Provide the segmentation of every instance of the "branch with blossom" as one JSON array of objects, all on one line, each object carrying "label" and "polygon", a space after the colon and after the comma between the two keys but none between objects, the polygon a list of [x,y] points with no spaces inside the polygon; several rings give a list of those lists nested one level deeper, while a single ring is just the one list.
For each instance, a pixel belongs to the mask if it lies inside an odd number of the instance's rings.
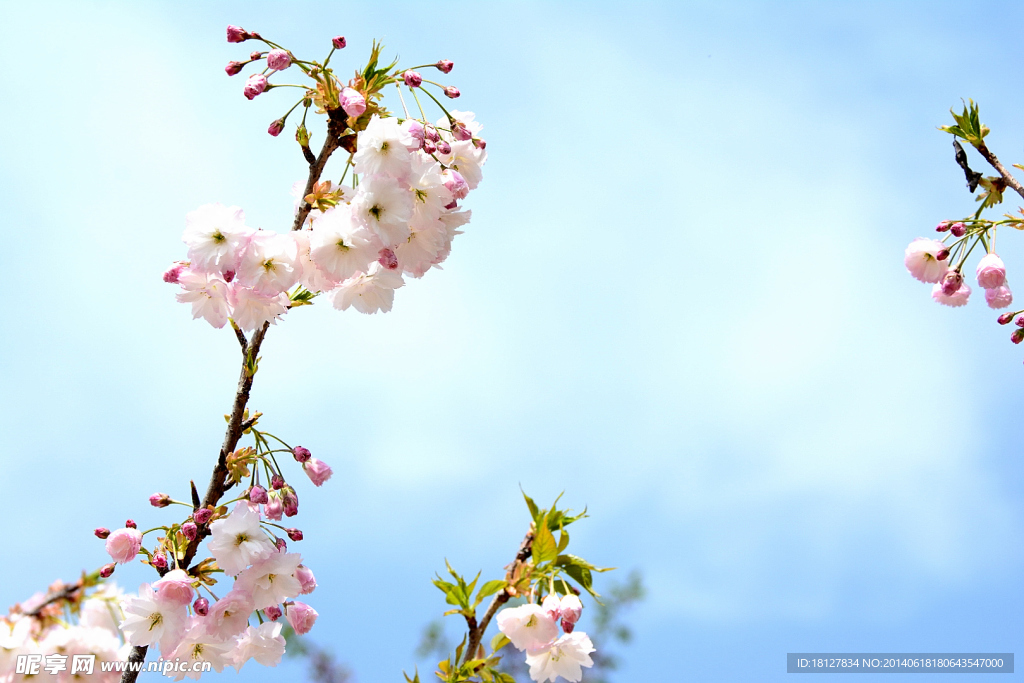
[{"label": "branch with blossom", "polygon": [[[1010,188],[1024,199],[1024,186],[1014,177],[985,143],[991,129],[981,123],[978,106],[970,99],[959,114],[951,110],[955,124],[939,127],[943,131],[954,136],[955,161],[964,172],[968,188],[979,204],[976,210],[963,218],[942,220],[935,230],[943,235],[942,239],[918,238],[906,248],[904,262],[911,275],[922,282],[933,284],[932,299],[945,306],[958,307],[966,305],[972,292],[965,280],[964,270],[970,257],[980,245],[981,256],[974,271],[977,283],[985,292],[985,301],[991,309],[1005,309],[1011,307],[1013,300],[1006,273],[1006,266],[995,250],[997,233],[1001,227],[1024,231],[1024,207],[995,219],[982,217],[984,212],[1002,203],[1005,191]],[[1020,344],[1024,338],[1024,309],[1002,313],[996,321],[1003,326],[1015,320],[1016,326],[1010,337],[1013,343]],[[999,175],[987,176],[972,169],[961,140],[969,144]],[[1024,170],[1024,166],[1013,164],[1015,168]]]}]

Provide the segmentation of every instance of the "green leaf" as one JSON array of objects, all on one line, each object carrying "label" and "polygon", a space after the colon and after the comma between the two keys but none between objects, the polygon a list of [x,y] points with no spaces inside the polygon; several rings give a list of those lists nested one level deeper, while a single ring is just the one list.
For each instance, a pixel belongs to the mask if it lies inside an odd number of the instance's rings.
[{"label": "green leaf", "polygon": [[455,658],[454,662],[458,662],[462,660],[463,651],[466,645],[466,641],[467,637],[465,635],[461,642],[456,649]]},{"label": "green leaf", "polygon": [[509,674],[502,672],[498,672],[495,677],[495,681],[498,683],[516,683],[515,678]]},{"label": "green leaf", "polygon": [[563,529],[560,534],[558,543],[557,552],[559,554],[565,550],[569,543],[569,536],[567,532]]},{"label": "green leaf", "polygon": [[524,492],[522,492],[523,496],[530,511],[532,519],[536,521],[539,513],[539,509],[535,502]]},{"label": "green leaf", "polygon": [[511,642],[505,634],[500,632],[492,638],[491,647],[492,653],[496,652]]},{"label": "green leaf", "polygon": [[407,683],[420,683],[418,675],[418,668],[414,670],[414,678],[409,678],[407,674],[403,671],[403,675]]},{"label": "green leaf", "polygon": [[558,556],[558,547],[553,535],[547,524],[542,521],[542,524],[537,525],[532,546],[532,555],[536,564],[539,564],[553,560]]},{"label": "green leaf", "polygon": [[477,595],[477,604],[482,600],[503,590],[507,585],[507,581],[503,580],[491,580],[482,585]]},{"label": "green leaf", "polygon": [[592,581],[592,571],[601,572],[610,571],[612,568],[600,568],[595,566],[583,559],[571,554],[559,555],[555,561],[555,565],[559,567],[591,595],[596,599],[601,596],[593,590]]}]

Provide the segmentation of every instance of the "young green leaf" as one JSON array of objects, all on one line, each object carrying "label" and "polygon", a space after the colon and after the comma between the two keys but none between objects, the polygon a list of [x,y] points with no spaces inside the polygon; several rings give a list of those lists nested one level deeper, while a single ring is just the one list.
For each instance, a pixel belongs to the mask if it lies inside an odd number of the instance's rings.
[{"label": "young green leaf", "polygon": [[536,564],[539,564],[553,560],[558,556],[558,546],[551,531],[546,523],[541,523],[537,527],[534,537],[532,547],[532,555]]}]

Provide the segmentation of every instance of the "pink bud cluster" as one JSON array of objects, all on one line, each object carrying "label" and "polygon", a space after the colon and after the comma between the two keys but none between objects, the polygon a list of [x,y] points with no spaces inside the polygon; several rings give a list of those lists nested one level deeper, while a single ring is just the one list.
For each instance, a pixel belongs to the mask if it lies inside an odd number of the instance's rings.
[{"label": "pink bud cluster", "polygon": [[[454,238],[472,214],[458,205],[481,182],[486,153],[477,135],[482,127],[471,112],[452,111],[452,121],[442,120],[431,126],[418,121],[374,116],[357,138],[358,151],[353,156],[353,166],[360,178],[358,188],[330,184],[339,201],[325,211],[311,210],[302,230],[283,233],[248,228],[242,208],[210,203],[187,215],[184,236],[188,260],[174,263],[162,278],[181,287],[177,301],[191,304],[194,318],[202,318],[218,329],[230,320],[246,332],[277,321],[292,306],[288,291],[300,285],[311,292],[328,294],[337,309],[353,308],[365,314],[391,311],[395,290],[405,285],[403,276],[420,277],[447,259]],[[312,477],[318,473],[316,464],[305,468]]]},{"label": "pink bud cluster", "polygon": [[[904,263],[910,274],[921,282],[933,283],[932,296],[937,303],[953,307],[965,306],[971,294],[971,287],[965,282],[962,272],[963,262],[952,268],[948,260],[951,252],[944,243],[933,239],[917,238],[906,248]],[[991,309],[1007,308],[1012,302],[1012,293],[1007,284],[1005,265],[996,253],[987,253],[979,262],[976,271],[977,284],[985,290],[985,301]],[[967,233],[963,223],[947,221],[939,224],[937,230],[960,238]]]},{"label": "pink bud cluster", "polygon": [[[540,605],[529,603],[513,608],[504,608],[496,616],[499,629],[518,650],[526,652],[526,660],[531,678],[535,681],[554,681],[558,676],[577,683],[582,677],[582,668],[593,666],[593,661],[589,654],[595,651],[592,642],[585,633],[575,631],[575,625],[581,615],[583,607],[578,597],[571,594],[560,597],[550,593]],[[559,637],[559,622],[564,633]]]}]

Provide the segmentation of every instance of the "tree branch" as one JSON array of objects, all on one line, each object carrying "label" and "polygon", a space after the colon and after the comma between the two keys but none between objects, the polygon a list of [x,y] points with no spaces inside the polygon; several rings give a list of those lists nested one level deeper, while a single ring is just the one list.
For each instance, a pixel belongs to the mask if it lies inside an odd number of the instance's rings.
[{"label": "tree branch", "polygon": [[[346,116],[343,110],[328,110],[329,117],[326,137],[319,156],[311,160],[307,156],[310,166],[307,182],[303,192],[301,201],[292,226],[293,231],[300,230],[313,206],[304,198],[313,192],[313,187],[319,180],[326,164],[332,153],[341,146],[340,138],[347,126]],[[308,147],[303,149],[305,155]]]},{"label": "tree branch", "polygon": [[[229,478],[226,463],[227,455],[234,451],[243,431],[243,416],[249,397],[254,377],[248,371],[248,359],[257,357],[261,345],[269,328],[269,322],[267,322],[253,334],[246,347],[234,401],[228,424],[217,462],[213,470],[201,507],[211,506],[215,508],[224,494],[233,484]],[[210,533],[208,525],[200,525],[195,539],[188,544],[181,566],[188,567],[194,558],[200,544]],[[149,646],[133,646],[128,660],[130,664],[145,661]],[[121,683],[134,683],[140,671],[132,669],[130,665],[122,674]],[[171,653],[161,653],[165,656]]]},{"label": "tree branch", "polygon": [[[490,621],[499,609],[503,605],[513,596],[508,586],[493,597],[487,610],[475,628],[470,627],[468,645],[464,657],[463,664],[473,659],[488,626]],[[534,533],[532,528],[524,538],[513,562],[507,566],[507,578],[511,576],[517,565],[524,563],[531,556]]]},{"label": "tree branch", "polygon": [[1024,199],[1024,186],[1007,170],[993,153],[983,143],[976,147],[979,153],[998,171],[1009,187],[1013,189]]}]

